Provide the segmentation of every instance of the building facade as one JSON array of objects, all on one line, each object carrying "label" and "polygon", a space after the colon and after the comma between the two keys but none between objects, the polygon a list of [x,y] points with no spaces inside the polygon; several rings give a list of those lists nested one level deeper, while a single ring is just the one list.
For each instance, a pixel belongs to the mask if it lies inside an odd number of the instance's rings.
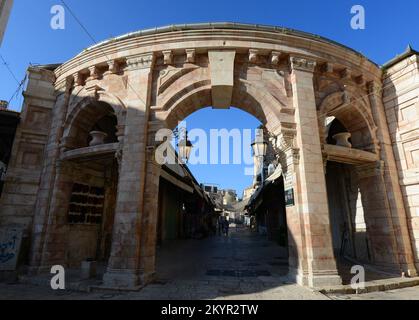
[{"label": "building facade", "polygon": [[[69,255],[82,249],[89,240],[77,235],[69,218],[75,185],[83,185],[96,193],[91,198],[102,198],[101,207],[112,222],[112,234],[107,269],[103,280],[105,286],[131,288],[151,281],[154,275],[159,209],[159,184],[162,167],[155,161],[155,151],[161,142],[156,136],[160,129],[174,129],[179,121],[203,107],[224,108],[234,106],[248,112],[259,119],[269,134],[282,174],[286,197],[286,222],[290,277],[302,285],[317,287],[341,283],[335,255],[337,237],[334,230],[343,225],[351,236],[353,248],[358,248],[359,260],[414,277],[419,267],[417,214],[417,144],[418,54],[411,51],[384,69],[353,50],[329,40],[306,33],[276,27],[223,23],[168,26],[132,33],[93,46],[62,65],[30,67],[25,99],[0,206],[0,225],[22,225],[30,240],[28,263],[32,272],[49,271],[52,265],[68,263]],[[331,171],[346,192],[337,194],[326,182]],[[104,132],[107,138],[100,144],[91,146],[92,131]],[[338,215],[346,217],[346,224],[336,219]],[[368,256],[362,255],[367,245],[368,240]]]}]

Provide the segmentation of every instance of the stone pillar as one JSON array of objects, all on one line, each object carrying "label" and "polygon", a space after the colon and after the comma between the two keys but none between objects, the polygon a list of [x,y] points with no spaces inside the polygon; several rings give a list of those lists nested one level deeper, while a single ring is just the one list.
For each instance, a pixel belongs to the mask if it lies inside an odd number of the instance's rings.
[{"label": "stone pillar", "polygon": [[397,246],[398,257],[401,271],[410,276],[417,276],[417,271],[414,262],[414,255],[411,244],[407,220],[407,214],[405,209],[399,181],[399,176],[391,140],[386,116],[382,100],[382,85],[371,81],[368,85],[369,97],[372,114],[377,127],[377,138],[380,143],[380,159],[384,162],[382,186],[381,187],[390,211],[389,213],[394,231],[394,235]]},{"label": "stone pillar", "polygon": [[296,133],[282,132],[277,140],[280,158],[280,162],[282,167],[284,182],[284,191],[288,192],[292,189],[294,196],[294,205],[286,205],[286,217],[288,233],[289,270],[289,275],[290,279],[302,285],[308,285],[307,278],[308,272],[305,246],[304,223],[302,215],[300,215],[297,205],[300,201],[300,194],[297,182],[299,159],[299,150],[295,145],[295,137]]},{"label": "stone pillar", "polygon": [[44,271],[48,271],[48,256],[46,250],[47,235],[50,229],[50,225],[54,223],[54,218],[52,215],[51,204],[53,197],[54,189],[56,194],[58,192],[54,188],[59,185],[59,178],[57,181],[57,167],[60,154],[60,143],[63,132],[62,127],[66,117],[68,104],[71,94],[72,78],[69,78],[61,84],[56,84],[56,102],[52,111],[52,117],[50,130],[44,156],[44,161],[35,209],[32,236],[30,264],[30,268],[32,272]]},{"label": "stone pillar", "polygon": [[149,110],[149,103],[151,90],[152,70],[155,59],[153,52],[127,58],[127,72],[128,80],[127,97],[126,101],[127,111],[122,151],[119,176],[117,201],[114,222],[112,245],[108,267],[103,279],[105,287],[120,287],[133,289],[140,285],[142,272],[140,264],[141,241],[143,230],[141,223],[143,216],[146,167],[146,151]]},{"label": "stone pillar", "polygon": [[[141,230],[143,230],[141,240],[140,268],[142,273],[141,278],[142,283],[147,283],[151,281],[155,275],[156,263],[156,249],[157,233],[158,215],[159,183],[161,166],[155,161],[155,148],[149,148],[147,151],[147,163],[144,198],[144,209],[141,224]],[[149,135],[149,140],[154,140],[154,134],[152,131]],[[150,145],[154,145],[154,141],[150,141]]]},{"label": "stone pillar", "polygon": [[389,208],[389,204],[384,179],[384,161],[379,161],[375,162],[356,166],[356,172],[361,193],[365,216],[365,221],[367,228],[372,263],[388,269],[388,271],[398,271],[399,267],[399,263],[395,235]]},{"label": "stone pillar", "polygon": [[341,279],[338,274],[333,249],[325,178],[316,107],[313,83],[313,74],[316,63],[306,59],[291,57],[292,74],[291,78],[293,94],[293,101],[297,126],[297,135],[296,139],[297,145],[300,149],[300,160],[296,171],[297,199],[297,209],[304,223],[304,232],[307,269],[307,282],[310,287],[320,287],[341,284]]}]

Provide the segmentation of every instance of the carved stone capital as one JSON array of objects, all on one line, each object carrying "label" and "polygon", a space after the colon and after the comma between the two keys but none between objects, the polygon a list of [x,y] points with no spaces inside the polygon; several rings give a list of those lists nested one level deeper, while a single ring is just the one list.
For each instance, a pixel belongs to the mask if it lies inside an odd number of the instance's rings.
[{"label": "carved stone capital", "polygon": [[136,56],[128,57],[126,63],[127,65],[126,70],[128,71],[151,68],[154,66],[155,61],[155,57],[154,53],[146,53],[144,54],[138,55]]},{"label": "carved stone capital", "polygon": [[185,50],[186,52],[186,61],[190,63],[195,63],[196,52],[195,49],[187,49]]},{"label": "carved stone capital", "polygon": [[276,51],[272,51],[270,55],[270,56],[269,60],[272,65],[278,65],[280,59],[281,53],[282,52]]},{"label": "carved stone capital", "polygon": [[313,73],[316,66],[316,61],[307,59],[305,58],[294,57],[290,57],[291,66],[292,70],[295,70],[309,72]]},{"label": "carved stone capital", "polygon": [[296,147],[295,146],[295,144],[296,132],[287,131],[279,134],[277,138],[277,146],[278,148],[283,150]]},{"label": "carved stone capital", "polygon": [[346,68],[340,73],[341,79],[346,80],[350,80],[352,76],[351,70],[347,68]]},{"label": "carved stone capital", "polygon": [[381,84],[374,81],[369,81],[367,84],[368,93],[370,94],[381,95],[382,91],[382,86]]},{"label": "carved stone capital", "polygon": [[170,50],[165,50],[167,51],[162,51],[163,55],[164,64],[167,65],[169,65],[173,63],[173,52]]},{"label": "carved stone capital", "polygon": [[258,50],[254,49],[250,49],[249,52],[249,57],[248,55],[249,62],[254,63],[258,62],[257,61],[258,55]]},{"label": "carved stone capital", "polygon": [[76,86],[82,86],[83,84],[83,75],[79,72],[77,72],[73,74],[74,84]]},{"label": "carved stone capital", "polygon": [[108,71],[105,72],[105,75],[114,74],[116,74],[118,72],[118,68],[119,66],[117,61],[115,60],[109,60],[108,62],[107,60],[108,67]]},{"label": "carved stone capital", "polygon": [[294,165],[298,165],[300,160],[300,150],[296,146],[295,140],[296,136],[296,132],[283,132],[278,135],[276,141],[275,151],[279,156],[280,161],[285,173],[285,167]]},{"label": "carved stone capital", "polygon": [[99,78],[98,70],[97,66],[92,66],[88,68],[89,72],[89,76],[87,80],[88,81],[95,80]]}]

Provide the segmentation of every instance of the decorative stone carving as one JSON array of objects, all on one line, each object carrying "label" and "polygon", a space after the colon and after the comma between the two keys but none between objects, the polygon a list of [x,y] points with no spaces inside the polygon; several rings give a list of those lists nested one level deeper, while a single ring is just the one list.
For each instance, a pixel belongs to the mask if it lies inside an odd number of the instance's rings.
[{"label": "decorative stone carving", "polygon": [[365,79],[363,75],[360,75],[356,77],[355,80],[357,84],[362,86],[366,84],[366,83]]},{"label": "decorative stone carving", "polygon": [[340,73],[341,78],[344,80],[351,80],[352,75],[351,70],[350,70],[346,68]]},{"label": "decorative stone carving", "polygon": [[89,146],[94,146],[101,145],[105,143],[105,138],[106,140],[107,135],[105,132],[99,131],[93,131],[89,133],[92,138],[91,143],[90,141]]},{"label": "decorative stone carving", "polygon": [[163,53],[163,57],[164,63],[165,65],[169,65],[173,63],[173,52],[170,50],[165,51],[161,52]]},{"label": "decorative stone carving", "polygon": [[212,104],[213,108],[228,109],[231,105],[232,96],[233,92],[234,80],[234,64],[236,52],[233,50],[212,50],[208,52],[209,61],[211,68],[211,75],[212,97]]},{"label": "decorative stone carving", "polygon": [[99,78],[98,70],[97,66],[92,66],[88,68],[89,70],[90,75],[89,76],[87,80],[88,81],[95,80]]},{"label": "decorative stone carving", "polygon": [[377,95],[381,95],[382,91],[382,85],[377,83],[374,81],[369,81],[367,84],[368,93]]},{"label": "decorative stone carving", "polygon": [[142,54],[140,55],[127,58],[127,65],[126,70],[129,71],[140,69],[142,69],[151,68],[154,64],[155,60],[155,56],[154,53],[145,53],[147,54]]},{"label": "decorative stone carving", "polygon": [[348,141],[351,137],[351,133],[347,132],[342,132],[344,133],[339,133],[334,135],[333,138],[334,139],[336,140],[336,145],[339,146],[350,148],[352,148],[352,144]]},{"label": "decorative stone carving", "polygon": [[73,74],[74,84],[76,86],[82,86],[83,84],[83,77],[81,73],[79,72],[77,72]]},{"label": "decorative stone carving", "polygon": [[195,49],[187,49],[185,50],[186,52],[186,61],[190,63],[195,63],[196,52]]},{"label": "decorative stone carving", "polygon": [[316,66],[316,61],[311,60],[304,58],[294,57],[290,57],[291,65],[292,70],[296,70],[308,72],[309,72],[313,73]]},{"label": "decorative stone carving", "polygon": [[258,50],[252,49],[250,49],[249,52],[249,58],[248,56],[249,62],[254,63],[258,62],[257,61],[258,55]]},{"label": "decorative stone carving", "polygon": [[272,51],[270,57],[270,59],[269,59],[272,65],[278,65],[280,59],[281,53],[281,52],[276,51]]},{"label": "decorative stone carving", "polygon": [[118,72],[118,64],[116,60],[109,60],[108,62],[107,60],[108,67],[108,71],[106,71],[104,75],[114,74]]}]

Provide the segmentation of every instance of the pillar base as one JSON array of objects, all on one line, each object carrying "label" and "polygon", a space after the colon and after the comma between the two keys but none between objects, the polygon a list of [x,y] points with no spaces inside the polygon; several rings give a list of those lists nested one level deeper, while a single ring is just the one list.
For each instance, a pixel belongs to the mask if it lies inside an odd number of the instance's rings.
[{"label": "pillar base", "polygon": [[121,288],[123,289],[138,288],[140,284],[140,270],[111,269],[107,269],[107,270],[103,277],[103,285],[108,288],[114,288],[116,289]]},{"label": "pillar base", "polygon": [[342,279],[336,272],[330,271],[332,272],[327,272],[320,274],[309,274],[308,277],[308,286],[313,289],[317,288],[321,288],[333,286],[337,286],[342,285]]},{"label": "pillar base", "polygon": [[289,281],[293,281],[302,286],[313,288],[320,288],[332,286],[342,285],[342,281],[341,277],[336,273],[338,272],[333,270],[324,272],[317,274],[311,274],[306,272],[302,272],[300,269],[294,268],[290,268],[287,277]]},{"label": "pillar base", "polygon": [[289,271],[287,275],[287,277],[288,281],[292,282],[296,282],[298,285],[303,286],[308,286],[308,280],[307,275],[303,273],[301,269],[290,267],[289,266]]}]

